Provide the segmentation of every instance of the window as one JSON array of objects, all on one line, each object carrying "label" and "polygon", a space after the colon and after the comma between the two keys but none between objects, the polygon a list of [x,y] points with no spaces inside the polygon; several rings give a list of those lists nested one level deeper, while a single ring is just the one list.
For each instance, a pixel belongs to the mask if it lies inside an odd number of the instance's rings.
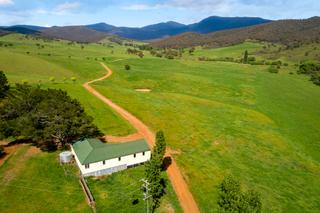
[{"label": "window", "polygon": [[85,168],[88,169],[89,168],[89,164],[85,164]]},{"label": "window", "polygon": [[133,158],[136,158],[136,154],[132,155],[135,157]]},{"label": "window", "polygon": [[118,161],[121,161],[121,157],[120,158],[119,156]]},{"label": "window", "polygon": [[145,154],[145,152],[142,152],[143,157]]},{"label": "window", "polygon": [[105,165],[105,160],[103,160],[103,165]]}]

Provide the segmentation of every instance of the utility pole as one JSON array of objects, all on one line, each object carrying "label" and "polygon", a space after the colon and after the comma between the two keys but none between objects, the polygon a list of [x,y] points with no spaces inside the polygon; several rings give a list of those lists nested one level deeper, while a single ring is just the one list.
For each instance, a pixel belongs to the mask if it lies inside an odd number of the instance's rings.
[{"label": "utility pole", "polygon": [[145,189],[144,196],[143,200],[147,202],[146,203],[147,211],[145,212],[149,213],[149,198],[152,196],[148,194],[149,192],[149,187],[148,189],[149,185],[149,182],[145,179],[141,179],[141,180],[143,183],[142,187]]}]

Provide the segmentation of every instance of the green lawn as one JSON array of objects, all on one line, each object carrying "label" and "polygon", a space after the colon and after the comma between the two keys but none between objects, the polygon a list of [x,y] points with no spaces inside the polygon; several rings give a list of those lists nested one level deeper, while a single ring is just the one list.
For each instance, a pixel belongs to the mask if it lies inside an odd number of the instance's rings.
[{"label": "green lawn", "polygon": [[74,167],[69,167],[68,169],[70,176],[66,176],[63,169],[60,165],[57,157],[59,153],[32,153],[30,146],[26,145],[19,149],[17,153],[10,158],[4,165],[0,167],[0,181],[1,185],[0,194],[0,202],[1,212],[85,212],[91,212],[90,208],[87,204],[85,198],[78,180],[75,176],[78,170]]},{"label": "green lawn", "polygon": [[[241,180],[245,187],[252,187],[258,190],[262,195],[265,212],[299,212],[304,211],[315,212],[319,211],[320,188],[319,175],[320,169],[318,144],[320,137],[318,130],[320,126],[320,108],[314,107],[320,104],[320,88],[314,85],[301,76],[289,75],[287,70],[281,71],[278,75],[266,72],[267,67],[217,62],[174,61],[157,59],[141,60],[137,58],[110,64],[115,73],[109,80],[95,83],[98,90],[140,118],[154,130],[163,129],[168,140],[168,145],[180,153],[175,156],[200,207],[203,212],[208,212],[216,208],[217,194],[217,187],[226,173],[232,173]],[[153,91],[149,93],[137,93],[134,88],[149,88]],[[123,69],[124,63],[129,63],[132,68],[129,72]]]}]

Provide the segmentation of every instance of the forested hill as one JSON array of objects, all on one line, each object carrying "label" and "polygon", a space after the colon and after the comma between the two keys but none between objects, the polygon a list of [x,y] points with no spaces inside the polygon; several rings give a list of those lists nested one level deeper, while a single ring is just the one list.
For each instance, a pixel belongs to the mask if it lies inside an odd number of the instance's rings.
[{"label": "forested hill", "polygon": [[237,44],[249,39],[263,41],[288,44],[320,41],[320,17],[312,17],[312,18],[300,20],[281,20],[244,28],[220,31],[208,34],[190,33],[186,33],[176,36],[171,37],[158,41],[152,43],[153,46],[158,47],[187,47],[200,45],[204,45],[212,47],[219,47]]}]

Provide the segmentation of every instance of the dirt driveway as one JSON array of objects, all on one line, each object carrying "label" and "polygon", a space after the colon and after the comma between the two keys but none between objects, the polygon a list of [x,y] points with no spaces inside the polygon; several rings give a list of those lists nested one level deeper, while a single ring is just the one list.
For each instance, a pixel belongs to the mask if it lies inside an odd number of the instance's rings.
[{"label": "dirt driveway", "polygon": [[[138,134],[142,136],[146,139],[148,143],[152,149],[155,144],[155,134],[151,131],[149,127],[144,124],[143,122],[133,115],[104,96],[96,90],[89,85],[95,82],[104,80],[112,75],[112,70],[102,62],[101,64],[107,72],[107,74],[101,78],[90,81],[83,84],[83,87],[102,101],[118,113],[132,125],[137,130]],[[189,189],[187,184],[184,179],[176,163],[168,151],[166,153],[166,157],[170,159],[171,164],[167,167],[167,173],[177,196],[181,206],[184,212],[191,213],[195,213],[200,212],[196,203]]]}]

